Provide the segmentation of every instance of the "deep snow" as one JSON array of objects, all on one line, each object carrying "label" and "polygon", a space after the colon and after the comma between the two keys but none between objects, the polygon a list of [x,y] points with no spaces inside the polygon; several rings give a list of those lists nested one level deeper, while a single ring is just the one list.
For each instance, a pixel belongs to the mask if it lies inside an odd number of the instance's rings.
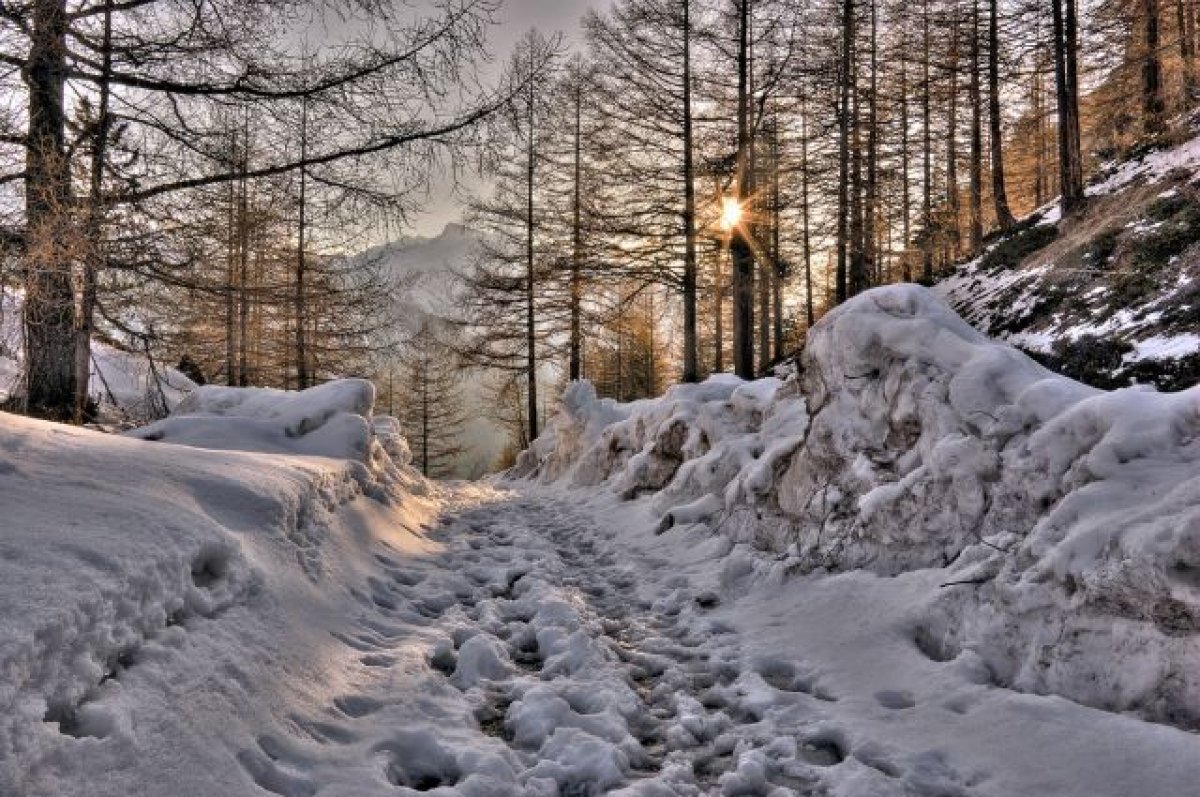
[{"label": "deep snow", "polygon": [[865,293],[822,321],[796,377],[747,384],[724,377],[629,406],[601,400],[582,382],[510,481],[435,486],[412,472],[394,420],[372,416],[370,385],[351,380],[300,393],[219,389],[199,390],[166,421],[123,438],[0,415],[0,794],[59,795],[649,795],[1185,795],[1200,781],[1194,722],[1193,538],[1198,530],[1197,391],[1170,396],[1134,391],[1105,394],[1064,380],[973,331],[927,291],[903,286]]}]

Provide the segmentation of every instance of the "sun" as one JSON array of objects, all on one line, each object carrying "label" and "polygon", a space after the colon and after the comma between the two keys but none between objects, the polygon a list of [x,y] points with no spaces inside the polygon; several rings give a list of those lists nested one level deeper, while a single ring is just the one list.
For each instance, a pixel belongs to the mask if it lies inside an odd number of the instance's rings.
[{"label": "sun", "polygon": [[741,203],[734,197],[724,197],[722,200],[722,209],[720,221],[721,230],[728,232],[732,230],[740,224],[743,213],[743,209]]}]

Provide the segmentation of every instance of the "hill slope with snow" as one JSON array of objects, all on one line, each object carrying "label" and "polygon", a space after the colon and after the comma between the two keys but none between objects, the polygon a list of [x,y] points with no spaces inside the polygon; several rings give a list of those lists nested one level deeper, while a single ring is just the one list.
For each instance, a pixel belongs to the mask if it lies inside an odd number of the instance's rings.
[{"label": "hill slope with snow", "polygon": [[991,243],[981,257],[964,264],[934,289],[979,330],[1017,345],[1059,370],[1098,386],[1112,389],[1135,382],[1155,385],[1163,389],[1182,389],[1200,380],[1200,144],[1200,138],[1106,167],[1086,190],[1090,202],[1082,215],[1062,222],[1055,205],[1044,208],[1022,222],[1016,231]]}]

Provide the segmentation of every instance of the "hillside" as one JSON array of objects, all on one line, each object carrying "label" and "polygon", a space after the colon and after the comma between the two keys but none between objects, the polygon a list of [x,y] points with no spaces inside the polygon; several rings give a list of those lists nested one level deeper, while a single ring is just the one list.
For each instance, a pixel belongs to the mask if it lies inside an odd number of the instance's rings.
[{"label": "hillside", "polygon": [[1100,388],[1113,388],[1140,382],[1165,390],[1184,389],[1200,381],[1200,218],[1200,137],[1105,168],[1088,187],[1089,205],[1081,217],[1060,221],[1056,206],[1047,206],[1022,221],[1013,233],[990,242],[983,256],[959,267],[934,289],[979,330],[1014,344],[1050,367]]}]

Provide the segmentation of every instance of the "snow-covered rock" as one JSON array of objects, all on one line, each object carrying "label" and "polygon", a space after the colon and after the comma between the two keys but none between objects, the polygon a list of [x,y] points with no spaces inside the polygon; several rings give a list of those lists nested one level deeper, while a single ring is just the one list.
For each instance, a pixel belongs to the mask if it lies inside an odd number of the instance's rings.
[{"label": "snow-covered rock", "polygon": [[986,339],[925,288],[904,284],[868,291],[829,313],[812,331],[797,378],[743,384],[726,376],[670,390],[664,398],[623,406],[598,403],[585,387],[573,387],[572,399],[519,464],[515,474],[574,484],[604,483],[626,498],[651,492],[663,524],[703,521],[736,540],[779,551],[789,572],[866,569],[888,576],[922,568],[946,568],[947,587],[933,594],[921,640],[932,656],[953,659],[966,649],[976,652],[996,682],[1189,725],[1200,725],[1200,674],[1186,664],[1200,654],[1200,390],[1172,394],[1132,388],[1106,393],[1053,374],[1010,346]]}]

